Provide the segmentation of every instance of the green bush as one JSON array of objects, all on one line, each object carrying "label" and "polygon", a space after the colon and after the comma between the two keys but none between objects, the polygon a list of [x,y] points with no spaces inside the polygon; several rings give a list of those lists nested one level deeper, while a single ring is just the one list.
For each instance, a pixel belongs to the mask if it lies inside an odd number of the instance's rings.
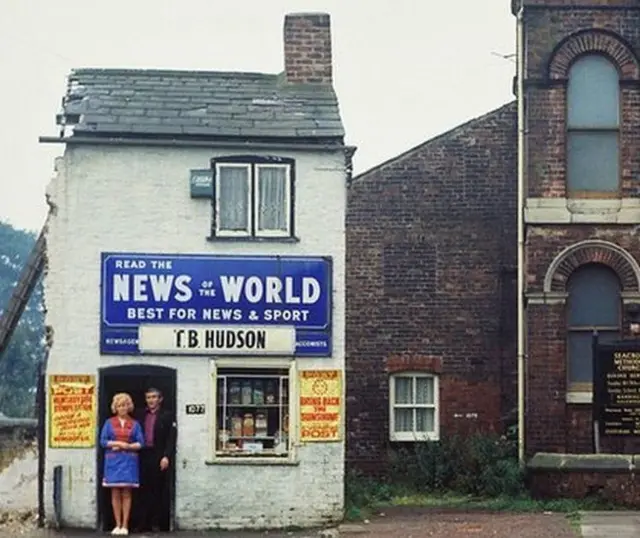
[{"label": "green bush", "polygon": [[391,452],[390,483],[406,487],[418,492],[449,491],[480,496],[514,496],[524,492],[524,477],[517,460],[517,446],[513,441],[501,436],[489,435],[477,435],[465,438],[455,436],[444,438],[437,442],[417,443],[411,448],[401,448]]}]

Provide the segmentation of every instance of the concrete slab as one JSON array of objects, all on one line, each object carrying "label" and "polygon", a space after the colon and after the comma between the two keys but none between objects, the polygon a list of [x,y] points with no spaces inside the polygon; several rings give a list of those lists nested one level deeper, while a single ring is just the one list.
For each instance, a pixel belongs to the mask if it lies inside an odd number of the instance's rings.
[{"label": "concrete slab", "polygon": [[630,511],[612,511],[608,512],[581,512],[581,531],[583,538],[637,538],[640,534],[640,512]]}]

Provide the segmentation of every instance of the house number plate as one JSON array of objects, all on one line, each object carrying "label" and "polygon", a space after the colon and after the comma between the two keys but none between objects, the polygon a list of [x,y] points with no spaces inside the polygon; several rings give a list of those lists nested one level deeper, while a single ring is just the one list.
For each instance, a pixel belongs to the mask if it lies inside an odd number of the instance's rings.
[{"label": "house number plate", "polygon": [[205,414],[205,404],[186,404],[186,414],[189,415],[201,415]]}]

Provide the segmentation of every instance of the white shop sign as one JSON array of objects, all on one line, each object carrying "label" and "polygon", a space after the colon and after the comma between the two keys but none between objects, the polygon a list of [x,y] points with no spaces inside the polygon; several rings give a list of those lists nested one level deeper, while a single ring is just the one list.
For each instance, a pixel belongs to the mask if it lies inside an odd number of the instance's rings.
[{"label": "white shop sign", "polygon": [[201,355],[221,354],[230,355],[293,355],[296,348],[296,334],[295,327],[281,326],[250,326],[188,325],[184,326],[153,324],[139,326],[139,349],[142,354],[168,354]]}]

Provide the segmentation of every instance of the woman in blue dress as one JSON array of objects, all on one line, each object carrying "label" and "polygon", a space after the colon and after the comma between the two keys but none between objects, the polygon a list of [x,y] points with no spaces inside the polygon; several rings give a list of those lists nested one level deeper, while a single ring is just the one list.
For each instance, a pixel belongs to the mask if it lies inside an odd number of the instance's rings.
[{"label": "woman in blue dress", "polygon": [[144,445],[143,432],[140,424],[131,417],[134,408],[133,401],[128,393],[118,393],[113,398],[111,405],[111,411],[116,415],[106,421],[101,431],[100,444],[105,450],[104,462],[103,487],[111,489],[111,502],[116,525],[111,534],[116,535],[128,535],[128,530],[132,498],[132,488],[139,488],[139,471],[138,452]]}]

